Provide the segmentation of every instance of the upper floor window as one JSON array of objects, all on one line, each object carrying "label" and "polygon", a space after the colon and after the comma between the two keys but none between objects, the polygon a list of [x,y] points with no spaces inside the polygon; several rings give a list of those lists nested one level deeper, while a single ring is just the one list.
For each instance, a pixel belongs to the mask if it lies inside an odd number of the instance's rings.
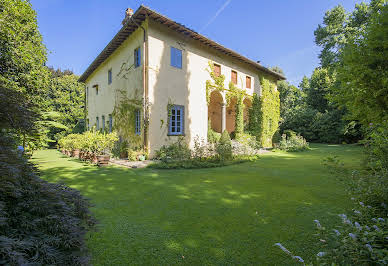
[{"label": "upper floor window", "polygon": [[108,84],[111,84],[112,82],[112,69],[109,69],[108,72]]},{"label": "upper floor window", "polygon": [[102,129],[104,132],[105,128],[105,117],[106,116],[102,115]]},{"label": "upper floor window", "polygon": [[111,114],[109,114],[109,133],[113,132],[112,131],[113,125],[113,119]]},{"label": "upper floor window", "polygon": [[136,109],[135,112],[135,133],[136,135],[140,135],[141,133],[141,113],[139,109]]},{"label": "upper floor window", "polygon": [[96,130],[99,130],[99,117],[96,117]]},{"label": "upper floor window", "polygon": [[96,84],[97,85],[93,85],[93,86],[95,89],[96,95],[98,95],[98,85]]},{"label": "upper floor window", "polygon": [[237,72],[233,70],[231,72],[231,81],[235,84],[237,84]]},{"label": "upper floor window", "polygon": [[169,127],[168,134],[171,135],[183,135],[184,133],[184,106],[178,105],[172,105],[169,112]]},{"label": "upper floor window", "polygon": [[251,88],[251,77],[247,76],[246,77],[246,88]]},{"label": "upper floor window", "polygon": [[134,52],[134,62],[135,68],[140,66],[141,64],[141,52],[140,47],[139,47],[135,49]]},{"label": "upper floor window", "polygon": [[171,48],[171,58],[170,62],[171,66],[182,69],[182,50],[172,47]]},{"label": "upper floor window", "polygon": [[214,64],[214,73],[218,78],[221,74],[221,66],[217,64]]}]

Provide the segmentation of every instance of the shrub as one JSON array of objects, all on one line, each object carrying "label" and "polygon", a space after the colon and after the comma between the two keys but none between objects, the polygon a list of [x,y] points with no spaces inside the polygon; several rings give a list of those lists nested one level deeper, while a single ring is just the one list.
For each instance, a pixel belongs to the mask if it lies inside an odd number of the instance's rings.
[{"label": "shrub", "polygon": [[309,145],[308,143],[302,136],[298,135],[292,135],[289,137],[287,137],[285,133],[284,135],[283,133],[281,141],[279,143],[278,148],[282,150],[290,152],[303,151],[309,149]]},{"label": "shrub", "polygon": [[170,161],[174,161],[185,160],[190,159],[191,155],[191,152],[184,138],[185,137],[178,137],[177,141],[169,145],[163,145],[155,154],[155,159],[157,159],[165,162]]},{"label": "shrub", "polygon": [[77,190],[58,184],[49,183],[39,178],[37,169],[18,152],[12,139],[0,132],[0,257],[0,265],[84,265],[88,263],[87,249],[85,243],[85,234],[94,227],[95,222],[89,211],[90,204]]},{"label": "shrub", "polygon": [[224,130],[219,141],[216,145],[216,151],[221,161],[222,160],[229,160],[231,159],[233,154],[232,151],[232,146],[230,136],[227,130]]},{"label": "shrub", "polygon": [[221,134],[217,132],[214,131],[211,127],[211,120],[208,120],[208,128],[207,137],[208,143],[217,143],[219,140],[221,136]]}]

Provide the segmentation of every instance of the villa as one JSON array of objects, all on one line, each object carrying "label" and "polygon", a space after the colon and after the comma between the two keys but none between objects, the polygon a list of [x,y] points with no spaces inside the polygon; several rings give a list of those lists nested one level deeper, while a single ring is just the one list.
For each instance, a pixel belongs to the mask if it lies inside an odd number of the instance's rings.
[{"label": "villa", "polygon": [[[87,118],[88,129],[92,126],[110,131],[116,126],[114,111],[119,101],[121,91],[129,98],[138,100],[133,116],[133,135],[141,139],[141,146],[152,154],[163,145],[173,142],[180,136],[184,136],[189,145],[193,146],[195,137],[207,141],[208,125],[216,132],[235,132],[235,99],[226,99],[227,89],[207,91],[207,81],[211,80],[210,71],[216,76],[225,76],[225,84],[232,84],[244,91],[247,96],[261,95],[260,78],[264,77],[275,85],[278,80],[285,80],[283,76],[215,42],[192,30],[144,6],[140,6],[134,13],[131,9],[127,9],[123,25],[119,31],[81,76],[79,80],[85,83]],[[245,97],[243,101],[245,106],[250,106],[252,102],[250,97]],[[244,112],[244,121],[250,119],[245,107]]]}]

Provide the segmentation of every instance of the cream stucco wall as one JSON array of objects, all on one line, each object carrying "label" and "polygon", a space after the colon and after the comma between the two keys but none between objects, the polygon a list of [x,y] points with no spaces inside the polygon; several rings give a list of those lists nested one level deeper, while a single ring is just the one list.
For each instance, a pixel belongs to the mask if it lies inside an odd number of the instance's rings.
[{"label": "cream stucco wall", "polygon": [[[144,51],[142,46],[143,42],[143,30],[139,28],[126,39],[115,52],[104,61],[88,78],[85,83],[87,95],[87,119],[89,119],[90,128],[96,124],[96,117],[99,117],[100,129],[102,125],[102,116],[105,115],[105,123],[107,126],[109,114],[112,114],[114,108],[117,91],[125,91],[130,98],[133,98],[135,94],[141,99],[143,96],[143,90],[142,61],[140,66],[135,68],[134,65],[134,50],[139,47],[141,48],[141,54],[143,55]],[[112,69],[112,83],[108,85],[108,70]],[[96,91],[93,87],[94,85],[98,85],[98,95],[96,95]],[[147,23],[143,23],[143,26],[147,28]]]},{"label": "cream stucco wall", "polygon": [[[178,136],[168,136],[167,119],[168,113],[167,108],[168,104],[184,105],[185,109],[185,126],[184,130],[186,139],[192,148],[196,136],[207,142],[208,112],[208,108],[206,100],[206,80],[211,79],[207,70],[209,60],[221,65],[221,73],[226,76],[225,85],[226,89],[231,79],[231,70],[237,71],[238,75],[238,82],[237,87],[246,89],[248,94],[256,93],[260,96],[260,89],[259,74],[257,70],[250,66],[218,52],[190,38],[185,38],[181,35],[155,22],[149,21],[149,39],[149,99],[151,104],[150,113],[150,120],[149,141],[151,154],[165,144],[170,143],[176,140]],[[183,50],[182,57],[182,69],[176,68],[170,65],[170,48],[173,47]],[[245,88],[245,76],[251,76],[251,89]]]}]

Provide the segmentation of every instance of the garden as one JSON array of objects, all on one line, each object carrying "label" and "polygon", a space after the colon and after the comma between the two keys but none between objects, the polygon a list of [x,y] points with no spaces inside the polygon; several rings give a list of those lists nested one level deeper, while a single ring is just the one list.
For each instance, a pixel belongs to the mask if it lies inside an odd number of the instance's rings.
[{"label": "garden", "polygon": [[[209,79],[206,83],[206,99],[210,106],[212,94],[225,93],[225,104],[233,103],[236,115],[234,132],[212,130],[210,117],[207,142],[198,138],[191,148],[183,137],[160,148],[155,154],[154,163],[143,169],[130,169],[110,164],[112,158],[123,158],[129,161],[144,161],[149,155],[141,132],[148,123],[146,115],[140,116],[139,109],[147,110],[148,104],[138,95],[132,99],[122,97],[112,114],[117,124],[110,133],[87,126],[85,88],[72,71],[47,67],[48,52],[37,24],[37,15],[28,0],[2,0],[0,4],[0,116],[0,265],[127,265],[131,264],[162,265],[184,264],[191,265],[251,265],[262,264],[299,265],[386,265],[388,261],[388,66],[388,4],[382,0],[356,4],[350,13],[339,5],[327,11],[314,32],[315,43],[320,49],[318,67],[296,87],[287,81],[272,82],[263,75],[260,79],[261,95],[249,95],[232,83],[225,89],[225,76],[216,74],[209,63]],[[144,118],[139,129],[133,122],[136,117]],[[283,75],[283,70],[275,66],[270,69]],[[243,113],[250,115],[247,122]]]}]

